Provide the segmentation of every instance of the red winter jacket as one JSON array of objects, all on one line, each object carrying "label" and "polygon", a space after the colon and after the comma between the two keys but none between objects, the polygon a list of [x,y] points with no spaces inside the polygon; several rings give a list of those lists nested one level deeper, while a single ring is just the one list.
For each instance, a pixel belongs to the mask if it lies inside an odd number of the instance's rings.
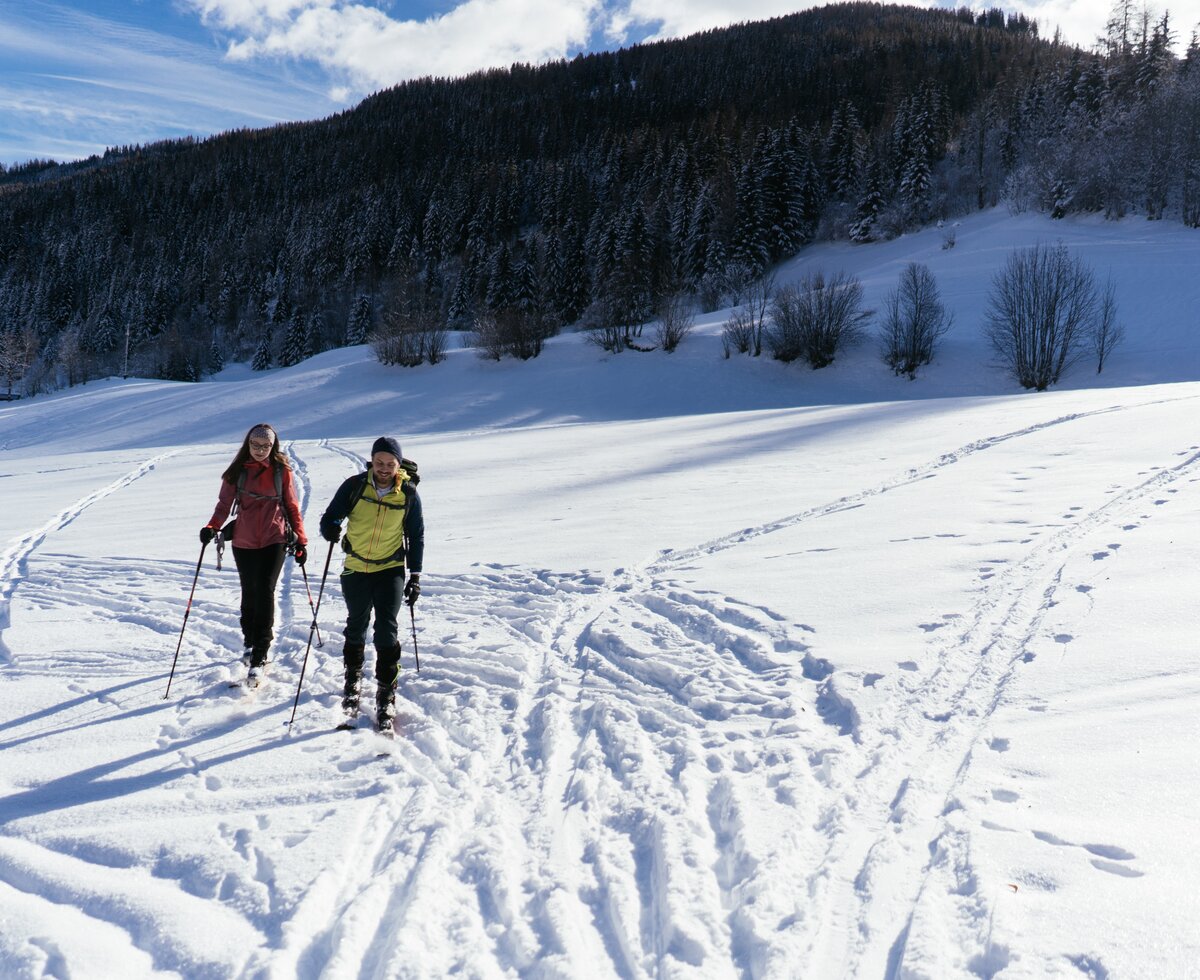
[{"label": "red winter jacket", "polygon": [[[281,499],[276,498],[273,467],[270,461],[257,462],[251,459],[244,464],[245,484],[238,503],[237,522],[232,544],[236,548],[257,549],[284,542],[286,538],[285,510],[300,544],[307,546],[307,538],[296,498],[292,474],[289,468],[282,468]],[[219,529],[228,517],[238,491],[236,485],[222,480],[218,502],[208,525]]]}]

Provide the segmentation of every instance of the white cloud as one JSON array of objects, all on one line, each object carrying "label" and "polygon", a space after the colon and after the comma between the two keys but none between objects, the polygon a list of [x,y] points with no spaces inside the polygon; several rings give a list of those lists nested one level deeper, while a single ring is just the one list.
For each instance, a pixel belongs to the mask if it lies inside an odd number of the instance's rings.
[{"label": "white cloud", "polygon": [[7,7],[0,1],[0,161],[15,162],[33,157],[75,158],[103,151],[107,146],[142,143],[187,135],[204,135],[241,126],[259,126],[280,121],[319,117],[345,104],[330,101],[320,87],[272,67],[269,72],[250,66],[232,66],[211,43],[194,43],[137,26],[120,24],[54,3],[33,3]]},{"label": "white cloud", "polygon": [[533,0],[466,0],[445,14],[423,20],[394,20],[377,7],[331,0],[189,0],[207,22],[239,37],[228,47],[231,57],[240,60],[271,56],[314,60],[330,71],[346,77],[361,89],[378,88],[425,75],[458,76],[485,68],[507,66],[515,62],[541,63],[585,46],[601,8],[601,0],[564,0],[552,4]]},{"label": "white cloud", "polygon": [[764,20],[792,13],[821,4],[794,0],[744,0],[738,3],[731,3],[726,0],[632,0],[626,6],[610,11],[608,35],[621,40],[635,27],[649,28],[652,32],[649,39],[654,40],[684,36],[736,23]]}]

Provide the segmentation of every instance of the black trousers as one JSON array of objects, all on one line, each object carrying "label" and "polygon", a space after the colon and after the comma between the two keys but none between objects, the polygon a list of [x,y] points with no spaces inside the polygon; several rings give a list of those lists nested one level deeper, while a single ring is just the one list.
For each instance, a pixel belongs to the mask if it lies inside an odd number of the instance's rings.
[{"label": "black trousers", "polygon": [[286,549],[283,543],[258,549],[232,548],[241,586],[241,610],[240,622],[245,645],[252,648],[252,666],[259,666],[266,661],[268,650],[272,641],[275,612],[275,591],[283,565]]},{"label": "black trousers", "polygon": [[403,601],[405,570],[403,565],[376,572],[344,572],[340,579],[347,610],[344,659],[348,669],[361,670],[367,629],[374,613],[373,640],[376,652],[376,679],[379,684],[386,687],[394,685],[397,676],[400,653],[398,613]]}]

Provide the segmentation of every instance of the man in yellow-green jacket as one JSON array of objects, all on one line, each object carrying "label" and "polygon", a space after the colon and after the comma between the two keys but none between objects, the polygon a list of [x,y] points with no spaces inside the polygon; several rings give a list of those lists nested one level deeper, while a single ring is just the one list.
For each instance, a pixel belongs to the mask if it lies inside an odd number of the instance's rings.
[{"label": "man in yellow-green jacket", "polygon": [[[345,680],[343,707],[353,717],[358,711],[367,629],[374,613],[373,639],[376,655],[376,723],[381,731],[390,732],[394,716],[394,699],[401,650],[397,617],[402,601],[414,606],[419,596],[424,544],[424,526],[421,502],[415,487],[415,478],[401,465],[403,458],[398,440],[382,436],[373,443],[369,469],[343,482],[319,522],[322,536],[331,543],[341,539],[345,557],[341,583],[347,609],[344,651]],[[344,537],[341,524],[347,521]]]}]

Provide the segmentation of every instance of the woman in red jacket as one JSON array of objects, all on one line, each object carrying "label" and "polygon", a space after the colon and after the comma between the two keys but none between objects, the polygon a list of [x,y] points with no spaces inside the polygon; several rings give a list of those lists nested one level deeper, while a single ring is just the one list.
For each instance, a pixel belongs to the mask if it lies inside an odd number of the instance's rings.
[{"label": "woman in red jacket", "polygon": [[250,669],[246,684],[253,687],[259,683],[273,636],[276,587],[285,556],[289,525],[296,538],[294,558],[301,567],[306,561],[307,539],[298,505],[290,465],[281,450],[277,433],[265,422],[250,429],[234,459],[223,474],[218,501],[210,521],[200,530],[200,541],[207,545],[233,511],[236,521],[231,544],[241,586],[241,627]]}]

